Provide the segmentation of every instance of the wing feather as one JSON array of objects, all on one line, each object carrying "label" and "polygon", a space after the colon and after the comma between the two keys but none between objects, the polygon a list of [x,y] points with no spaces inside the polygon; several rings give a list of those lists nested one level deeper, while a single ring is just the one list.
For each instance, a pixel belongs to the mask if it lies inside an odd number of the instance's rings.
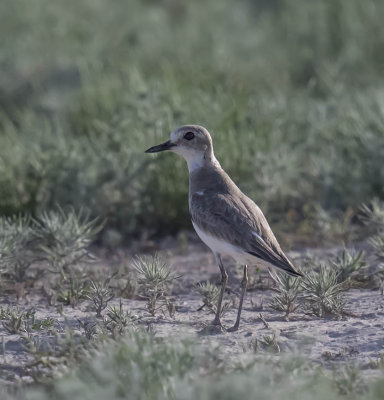
[{"label": "wing feather", "polygon": [[224,194],[216,193],[210,190],[205,190],[204,195],[196,194],[192,195],[190,201],[190,211],[193,222],[201,229],[209,234],[241,248],[246,252],[267,262],[283,270],[292,275],[297,276],[301,275],[294,267],[281,249],[267,221],[259,207],[250,199],[241,192],[236,193],[236,200],[234,195],[227,193]]}]

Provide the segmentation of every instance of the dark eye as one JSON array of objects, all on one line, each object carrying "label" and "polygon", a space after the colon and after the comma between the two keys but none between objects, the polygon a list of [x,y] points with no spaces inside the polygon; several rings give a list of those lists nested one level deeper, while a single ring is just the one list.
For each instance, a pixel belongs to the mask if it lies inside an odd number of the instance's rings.
[{"label": "dark eye", "polygon": [[187,132],[184,136],[185,139],[188,140],[192,140],[195,136],[193,132]]}]

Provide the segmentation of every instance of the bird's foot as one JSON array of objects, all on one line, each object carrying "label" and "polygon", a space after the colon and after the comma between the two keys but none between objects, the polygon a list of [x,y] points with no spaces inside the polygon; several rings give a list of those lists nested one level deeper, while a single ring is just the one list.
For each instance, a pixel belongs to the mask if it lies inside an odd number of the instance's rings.
[{"label": "bird's foot", "polygon": [[231,327],[226,330],[228,332],[234,332],[238,330],[239,329],[239,325],[237,324],[236,324],[235,325]]},{"label": "bird's foot", "polygon": [[199,333],[199,334],[206,335],[212,335],[224,333],[226,330],[223,326],[220,321],[218,321],[214,320],[211,324],[205,326]]}]

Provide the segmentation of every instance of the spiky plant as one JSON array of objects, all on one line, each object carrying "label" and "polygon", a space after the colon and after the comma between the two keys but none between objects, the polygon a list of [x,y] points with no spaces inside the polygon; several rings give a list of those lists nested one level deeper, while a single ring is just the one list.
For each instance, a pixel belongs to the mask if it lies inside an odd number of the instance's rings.
[{"label": "spiky plant", "polygon": [[384,231],[370,238],[369,241],[373,248],[374,248],[375,254],[378,259],[380,262],[384,262]]},{"label": "spiky plant", "polygon": [[130,312],[123,309],[122,302],[120,298],[119,306],[117,308],[116,306],[108,307],[106,314],[104,318],[104,325],[108,332],[112,333],[112,337],[116,337],[116,334],[120,335],[124,333],[127,329],[135,325],[138,320],[138,316],[134,315]]},{"label": "spiky plant", "polygon": [[347,281],[351,279],[359,270],[365,266],[364,257],[364,252],[360,251],[356,253],[351,253],[344,247],[342,254],[335,257],[336,258],[330,261],[331,268],[335,271],[337,275],[337,279],[338,283],[342,283]]},{"label": "spiky plant", "polygon": [[270,270],[269,273],[276,286],[272,289],[277,293],[273,297],[270,303],[271,308],[278,311],[284,311],[286,320],[289,320],[289,315],[297,310],[300,305],[298,301],[298,297],[302,289],[301,280],[297,278],[282,273],[278,273]]},{"label": "spiky plant", "polygon": [[27,215],[16,215],[9,217],[4,217],[0,218],[0,272],[6,275],[13,281],[20,283],[24,281],[26,276],[27,271],[36,259],[36,256],[32,250],[34,235],[33,227],[31,225],[31,218]]},{"label": "spiky plant", "polygon": [[361,213],[360,218],[363,222],[371,231],[376,232],[384,230],[384,202],[377,199],[373,199],[369,204],[363,204],[360,208]]},{"label": "spiky plant", "polygon": [[280,347],[277,341],[276,334],[274,331],[271,335],[265,335],[264,334],[263,339],[258,339],[252,340],[250,344],[253,351],[253,352],[257,353],[260,350],[267,351],[265,352],[272,353],[280,353]]},{"label": "spiky plant", "polygon": [[26,367],[28,374],[33,378],[35,382],[40,382],[56,375],[60,372],[67,370],[69,366],[73,366],[83,360],[88,353],[88,345],[89,341],[82,335],[74,330],[72,326],[66,320],[64,328],[64,332],[60,331],[54,332],[54,337],[51,337],[50,340],[45,340],[40,336],[36,335],[32,336],[23,336],[26,343],[25,348],[33,359]]},{"label": "spiky plant", "polygon": [[355,398],[356,394],[364,392],[366,383],[362,376],[361,369],[356,366],[352,365],[342,365],[341,368],[336,368],[333,372],[333,381],[339,392],[346,397],[350,397]]},{"label": "spiky plant", "polygon": [[383,292],[384,284],[384,202],[375,199],[368,205],[364,205],[361,207],[362,215],[361,219],[362,219],[364,223],[370,227],[370,231],[373,233],[369,240],[370,245],[373,247],[375,255],[379,263],[378,268],[374,276],[379,280],[381,292]]},{"label": "spiky plant", "polygon": [[114,296],[113,292],[109,289],[110,278],[105,279],[107,280],[96,282],[98,281],[92,281],[90,285],[89,293],[88,297],[93,303],[94,308],[96,312],[96,317],[99,318],[101,317],[101,312],[107,307],[108,303],[112,300]]},{"label": "spiky plant", "polygon": [[135,260],[133,265],[138,277],[138,281],[142,288],[143,295],[147,300],[147,307],[151,315],[155,315],[156,311],[158,308],[157,304],[161,301],[160,307],[161,307],[167,304],[167,294],[170,284],[179,277],[174,274],[165,260],[156,255],[157,256],[151,256],[137,257]]},{"label": "spiky plant", "polygon": [[25,330],[25,325],[26,321],[34,315],[34,310],[32,309],[26,311],[22,310],[17,307],[9,307],[6,309],[1,309],[0,316],[2,323],[3,327],[7,330],[7,332],[11,334],[15,334]]},{"label": "spiky plant", "polygon": [[36,230],[40,243],[39,247],[42,253],[44,258],[48,263],[50,271],[59,274],[64,279],[66,279],[70,268],[80,262],[86,262],[93,258],[89,251],[89,247],[98,232],[102,229],[103,223],[100,223],[98,219],[91,219],[88,213],[81,210],[77,212],[72,209],[65,211],[61,208],[57,206],[57,211],[43,212],[40,217],[36,220]]},{"label": "spiky plant", "polygon": [[[220,292],[220,288],[208,281],[200,282],[195,285],[195,290],[202,296],[203,305],[200,309],[207,307],[212,313],[216,314],[217,308],[217,302]],[[230,307],[230,301],[224,301],[222,308],[220,312],[222,316],[227,312]]]},{"label": "spiky plant", "polygon": [[310,307],[309,308],[310,312],[319,317],[323,317],[330,314],[341,315],[344,311],[345,303],[343,295],[343,291],[345,290],[345,286],[338,281],[338,276],[337,272],[329,268],[330,267],[321,266],[319,272],[311,271],[313,272],[304,273],[304,278],[301,283],[305,291],[304,295],[308,302]]},{"label": "spiky plant", "polygon": [[66,305],[71,305],[73,309],[78,305],[81,300],[86,299],[89,291],[90,282],[84,274],[81,275],[72,271],[70,271],[65,280],[59,281],[57,285],[51,294],[52,297],[49,296],[49,292],[46,288],[45,291],[48,296],[48,300],[53,298],[53,296],[57,295],[57,299],[62,302]]}]

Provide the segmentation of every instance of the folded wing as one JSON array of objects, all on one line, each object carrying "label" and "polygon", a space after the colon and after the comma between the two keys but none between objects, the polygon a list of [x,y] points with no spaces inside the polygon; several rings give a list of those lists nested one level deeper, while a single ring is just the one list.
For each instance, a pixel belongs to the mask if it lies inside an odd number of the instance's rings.
[{"label": "folded wing", "polygon": [[259,207],[250,199],[239,191],[235,196],[228,193],[224,194],[216,193],[205,189],[204,195],[197,194],[193,194],[190,200],[190,211],[193,222],[201,229],[213,236],[232,244],[240,248],[245,252],[265,261],[293,276],[300,276],[301,274],[297,271],[281,249],[265,217]]}]

